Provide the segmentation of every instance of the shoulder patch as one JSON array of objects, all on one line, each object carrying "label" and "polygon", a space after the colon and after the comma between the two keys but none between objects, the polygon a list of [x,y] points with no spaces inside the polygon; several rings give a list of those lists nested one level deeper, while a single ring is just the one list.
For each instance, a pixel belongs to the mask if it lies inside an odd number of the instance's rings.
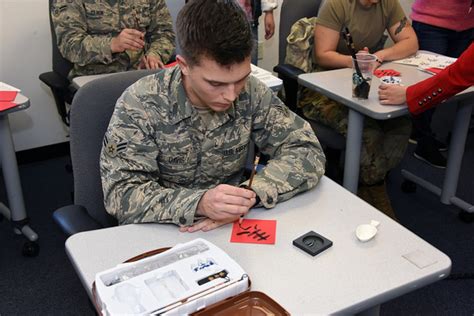
[{"label": "shoulder patch", "polygon": [[126,141],[118,142],[112,141],[114,140],[109,140],[107,136],[104,137],[103,145],[105,152],[109,157],[114,158],[121,152],[122,152],[127,148],[128,142]]}]

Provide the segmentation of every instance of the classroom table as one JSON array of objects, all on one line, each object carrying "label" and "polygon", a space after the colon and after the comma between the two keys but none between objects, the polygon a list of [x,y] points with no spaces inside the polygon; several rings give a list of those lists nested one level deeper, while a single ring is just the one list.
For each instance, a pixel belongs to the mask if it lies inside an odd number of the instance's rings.
[{"label": "classroom table", "polygon": [[[252,283],[252,290],[266,293],[292,314],[377,314],[380,304],[444,278],[450,273],[451,262],[448,256],[328,178],[323,176],[316,188],[279,204],[273,209],[253,209],[246,218],[277,220],[276,243],[272,245],[230,243],[231,228],[230,224],[208,232],[180,233],[176,225],[156,224],[133,224],[79,233],[69,237],[66,243],[66,251],[84,287],[91,298],[91,289],[96,273],[109,269],[130,258],[150,250],[171,246],[198,238],[204,238],[220,247],[239,263],[248,274]],[[333,241],[333,246],[313,257],[292,245],[292,241],[312,230]],[[373,239],[363,243],[356,238],[355,232],[357,225],[370,223],[372,219],[380,222],[378,233]]]},{"label": "classroom table", "polygon": [[14,146],[10,126],[8,115],[12,113],[26,109],[30,106],[30,102],[28,98],[22,94],[18,93],[14,101],[17,106],[4,111],[0,111],[0,167],[3,173],[4,180],[9,204],[9,208],[0,201],[0,214],[12,222],[16,233],[24,235],[30,242],[25,244],[23,250],[23,254],[29,256],[33,256],[37,254],[39,247],[35,242],[39,236],[28,226],[28,218],[25,207],[20,179]]},{"label": "classroom table", "polygon": [[[363,125],[365,116],[378,120],[385,120],[409,114],[406,104],[398,106],[384,106],[379,103],[378,94],[378,87],[381,83],[380,79],[374,76],[368,99],[364,100],[352,98],[352,68],[340,69],[314,73],[301,74],[298,79],[299,84],[319,92],[340,103],[346,105],[349,109],[348,126],[345,157],[343,186],[356,194],[358,186]],[[448,102],[458,102],[455,122],[453,128],[444,181],[441,189],[408,171],[402,170],[402,176],[422,186],[441,197],[441,202],[445,204],[453,204],[474,215],[474,206],[460,199],[455,196],[464,149],[467,136],[474,98],[474,88],[471,87],[451,98]],[[391,62],[381,66],[380,69],[395,69],[401,73],[402,84],[409,86],[432,76],[418,69],[414,66],[399,64]]]}]

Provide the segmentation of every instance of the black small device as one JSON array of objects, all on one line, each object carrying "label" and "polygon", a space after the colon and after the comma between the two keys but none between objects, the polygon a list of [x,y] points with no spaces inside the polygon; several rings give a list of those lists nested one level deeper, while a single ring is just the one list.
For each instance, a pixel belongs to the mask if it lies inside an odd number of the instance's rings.
[{"label": "black small device", "polygon": [[294,240],[293,241],[293,245],[313,256],[317,256],[316,255],[332,246],[333,242],[328,239],[313,231],[307,233]]}]

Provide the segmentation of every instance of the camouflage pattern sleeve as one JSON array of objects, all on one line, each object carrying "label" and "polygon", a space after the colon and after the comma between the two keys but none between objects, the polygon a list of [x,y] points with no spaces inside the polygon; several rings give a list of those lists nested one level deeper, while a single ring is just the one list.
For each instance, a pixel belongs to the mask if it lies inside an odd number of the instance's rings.
[{"label": "camouflage pattern sleeve", "polygon": [[147,29],[147,36],[149,33],[150,39],[150,46],[147,53],[148,55],[152,54],[161,58],[162,62],[168,63],[175,50],[175,34],[173,30],[172,20],[165,1],[163,0],[152,0],[151,15],[150,24]]},{"label": "camouflage pattern sleeve", "polygon": [[177,187],[170,188],[160,185],[160,174],[157,159],[159,149],[155,141],[155,133],[144,105],[146,101],[141,99],[137,90],[149,92],[154,87],[156,93],[156,82],[149,75],[149,79],[141,80],[145,85],[134,85],[127,89],[119,99],[105,136],[100,159],[100,167],[104,197],[104,202],[107,212],[117,218],[120,224],[151,222],[166,223],[173,223],[179,225],[191,225],[195,220],[195,212],[200,199],[206,190]]},{"label": "camouflage pattern sleeve", "polygon": [[[271,157],[264,169],[255,176],[251,188],[257,193],[264,207],[271,208],[278,202],[286,200],[299,193],[313,188],[324,174],[326,158],[320,144],[308,122],[298,116],[288,109],[274,93],[259,82],[256,89],[252,91],[251,99],[256,100],[255,104],[256,108],[253,119],[252,138],[261,152]],[[248,181],[242,184],[247,185]]]},{"label": "camouflage pattern sleeve", "polygon": [[92,34],[88,33],[88,25],[86,21],[86,14],[85,9],[81,0],[56,0],[53,2],[51,15],[57,39],[57,44],[62,55],[71,62],[80,66],[84,66],[91,63],[102,63],[107,64],[112,62],[113,58],[110,45],[113,35],[102,33]]}]

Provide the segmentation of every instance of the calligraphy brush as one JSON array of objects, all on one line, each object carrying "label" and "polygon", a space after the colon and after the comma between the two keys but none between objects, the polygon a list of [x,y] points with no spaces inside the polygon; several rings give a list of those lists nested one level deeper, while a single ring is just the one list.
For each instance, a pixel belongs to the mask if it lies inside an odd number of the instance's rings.
[{"label": "calligraphy brush", "polygon": [[[254,176],[255,176],[257,167],[259,162],[260,157],[261,156],[257,153],[255,157],[254,162],[252,168],[251,174],[249,180],[249,184],[247,187],[247,189],[251,189],[252,184]],[[242,223],[244,215],[241,215],[239,219],[239,225]]]},{"label": "calligraphy brush", "polygon": [[347,46],[350,52],[353,59],[357,75],[362,79],[362,82],[355,87],[355,92],[356,96],[363,97],[367,97],[369,93],[370,89],[370,86],[366,79],[363,76],[360,69],[359,65],[357,61],[355,48],[354,45],[351,34],[350,33],[348,27],[345,27],[345,29],[342,33],[344,37]]}]

